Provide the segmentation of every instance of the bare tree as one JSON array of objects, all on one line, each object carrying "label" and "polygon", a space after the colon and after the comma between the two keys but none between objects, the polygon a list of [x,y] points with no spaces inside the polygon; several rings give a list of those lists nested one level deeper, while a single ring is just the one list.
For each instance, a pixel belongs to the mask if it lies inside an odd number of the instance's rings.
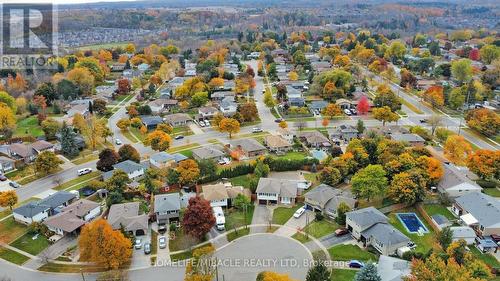
[{"label": "bare tree", "polygon": [[431,127],[431,135],[434,135],[436,128],[442,124],[442,117],[439,115],[433,115],[428,119],[428,123]]},{"label": "bare tree", "polygon": [[63,179],[58,175],[54,177],[52,181],[53,181],[53,183],[57,185],[58,186],[59,186],[63,183]]},{"label": "bare tree", "polygon": [[307,123],[303,121],[297,121],[299,122],[295,122],[295,127],[300,131],[307,126]]}]

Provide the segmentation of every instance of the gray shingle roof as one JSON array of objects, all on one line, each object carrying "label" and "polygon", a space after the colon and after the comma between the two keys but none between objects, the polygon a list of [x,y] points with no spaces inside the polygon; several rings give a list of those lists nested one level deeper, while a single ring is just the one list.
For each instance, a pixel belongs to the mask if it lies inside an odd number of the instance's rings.
[{"label": "gray shingle roof", "polygon": [[346,213],[346,217],[347,217],[358,225],[363,228],[368,227],[372,225],[377,223],[382,222],[384,223],[388,221],[388,218],[382,213],[377,209],[373,207],[368,207],[366,208]]},{"label": "gray shingle roof", "polygon": [[376,223],[376,224],[362,232],[363,237],[372,237],[385,245],[394,245],[409,241],[411,240],[398,230],[391,225],[386,223]]},{"label": "gray shingle roof", "polygon": [[391,136],[392,139],[397,141],[412,142],[425,142],[425,140],[421,137],[419,135],[413,134],[406,134],[395,133],[391,134]]},{"label": "gray shingle roof", "polygon": [[381,255],[378,260],[377,269],[378,273],[381,278],[381,281],[399,281],[404,280],[401,278],[408,275],[411,273],[410,266],[410,262],[400,259],[383,255]]},{"label": "gray shingle roof", "polygon": [[456,199],[456,203],[458,204],[474,217],[482,226],[487,227],[500,227],[500,203],[497,199],[483,193],[477,192],[473,192],[464,195]]},{"label": "gray shingle roof", "polygon": [[170,154],[166,152],[160,152],[152,155],[151,155],[150,159],[151,159],[157,162],[164,163],[172,160],[178,163],[179,162],[188,159],[187,157],[179,153],[171,154]]},{"label": "gray shingle roof", "polygon": [[224,156],[224,153],[222,147],[218,145],[212,145],[210,146],[203,147],[197,148],[192,150],[193,155],[201,159],[210,159]]},{"label": "gray shingle roof", "polygon": [[180,197],[178,193],[169,193],[171,194],[167,194],[157,195],[155,196],[154,205],[154,211],[157,212],[164,212],[170,210],[179,210],[180,208]]},{"label": "gray shingle roof", "polygon": [[163,122],[162,118],[159,116],[141,116],[140,118],[142,123],[147,126],[154,126],[159,124]]},{"label": "gray shingle roof", "polygon": [[263,150],[267,150],[266,149],[261,143],[254,139],[242,139],[240,140],[235,140],[230,142],[230,145],[234,148],[239,147],[246,152],[251,152]]},{"label": "gray shingle roof", "polygon": [[108,216],[108,221],[113,228],[114,229],[118,229],[122,226],[127,230],[144,229],[148,228],[148,214],[139,215],[139,210],[140,202],[128,202],[130,203],[115,204],[111,206]]},{"label": "gray shingle roof", "polygon": [[464,190],[466,189],[470,190],[471,189],[476,189],[481,190],[481,187],[473,181],[467,177],[467,173],[460,170],[451,164],[443,164],[444,171],[444,175],[440,182],[438,183],[438,187],[443,190],[445,190],[459,186]]},{"label": "gray shingle roof", "polygon": [[118,163],[114,165],[113,166],[114,169],[106,172],[102,175],[104,180],[111,178],[115,170],[121,170],[128,174],[130,174],[136,171],[138,171],[145,168],[143,165],[130,160],[126,160]]},{"label": "gray shingle roof", "polygon": [[436,214],[431,217],[438,225],[442,225],[449,224],[450,222],[446,217],[440,214]]},{"label": "gray shingle roof", "polygon": [[23,205],[13,210],[14,213],[30,218],[37,214],[41,212],[55,208],[77,197],[72,193],[64,191],[59,191],[41,200],[37,201],[33,201]]}]

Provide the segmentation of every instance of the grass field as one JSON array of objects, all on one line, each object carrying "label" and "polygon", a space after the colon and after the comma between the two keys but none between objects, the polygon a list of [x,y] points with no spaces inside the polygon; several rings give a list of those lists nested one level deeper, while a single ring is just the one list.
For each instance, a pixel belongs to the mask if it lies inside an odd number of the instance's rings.
[{"label": "grass field", "polygon": [[33,255],[37,255],[44,250],[44,249],[48,247],[49,243],[48,239],[44,236],[42,235],[38,235],[38,238],[34,240],[32,239],[35,235],[27,233],[22,236],[10,244],[12,246]]},{"label": "grass field", "polygon": [[251,224],[252,219],[254,210],[254,205],[252,205],[247,208],[246,217],[244,212],[239,210],[233,209],[229,210],[225,212],[225,217],[226,221],[225,226],[226,230],[229,231],[235,228],[241,227],[242,226]]},{"label": "grass field", "polygon": [[178,152],[185,150],[192,149],[196,148],[200,146],[200,144],[196,143],[190,143],[192,144],[188,144],[180,146],[174,147],[168,150],[169,153],[173,153]]},{"label": "grass field", "polygon": [[362,261],[377,261],[378,257],[372,253],[369,252],[362,249],[356,245],[347,244],[345,245],[338,245],[328,249],[330,255],[332,260],[337,261],[348,261],[354,259]]},{"label": "grass field", "polygon": [[250,228],[242,228],[244,229],[240,229],[237,231],[233,231],[228,234],[227,235],[227,239],[229,242],[241,237],[248,235],[250,232]]},{"label": "grass field", "polygon": [[79,264],[57,264],[50,262],[46,264],[37,269],[40,271],[49,272],[66,273],[70,273],[91,272],[101,272],[105,270],[104,268],[96,266],[84,265],[83,266]]},{"label": "grass field", "polygon": [[488,265],[494,268],[500,268],[500,263],[493,255],[486,253],[488,254],[484,254],[479,251],[476,247],[470,247],[471,249],[471,253],[476,257]]},{"label": "grass field", "polygon": [[423,206],[424,209],[430,217],[436,214],[440,214],[444,216],[450,220],[452,220],[456,219],[450,211],[444,206],[437,204],[428,204]]},{"label": "grass field", "polygon": [[288,152],[284,155],[276,157],[278,159],[298,160],[300,160],[304,159],[304,158],[309,156],[309,155],[303,152],[298,152],[290,151],[292,152]]},{"label": "grass field", "polygon": [[244,175],[231,178],[229,180],[233,186],[242,186],[245,188],[250,188],[250,183],[251,179],[255,177],[253,174],[247,174],[249,175]]},{"label": "grass field", "polygon": [[330,278],[331,281],[350,281],[354,280],[354,278],[357,272],[356,270],[344,269],[332,269],[331,275]]},{"label": "grass field", "polygon": [[36,116],[30,116],[27,118],[20,118],[17,123],[17,126],[14,132],[14,136],[19,136],[30,135],[34,137],[37,137],[45,135],[44,134],[41,128],[38,123],[38,120]]},{"label": "grass field", "polygon": [[72,186],[74,186],[81,183],[85,183],[84,185],[88,183],[91,179],[97,178],[101,173],[100,171],[95,171],[88,174],[81,176],[78,177],[69,181],[65,182],[58,186],[52,189],[59,190],[64,190],[70,187],[75,188]]},{"label": "grass field", "polygon": [[3,243],[9,244],[10,243],[20,236],[24,234],[27,230],[26,226],[23,225],[14,221],[13,217],[10,217],[0,222],[0,242]]},{"label": "grass field", "polygon": [[282,225],[284,224],[290,219],[297,209],[303,206],[303,204],[296,204],[294,207],[290,208],[284,207],[280,207],[276,208],[273,212],[273,218],[272,220],[274,224],[278,224]]},{"label": "grass field", "polygon": [[0,258],[8,261],[15,264],[20,265],[24,264],[24,263],[30,259],[30,258],[15,251],[2,247],[0,247]]},{"label": "grass field", "polygon": [[129,131],[131,130],[122,130],[121,132],[123,136],[124,136],[130,141],[133,143],[135,143],[139,142],[139,140],[135,138],[133,134]]},{"label": "grass field", "polygon": [[497,188],[487,188],[483,189],[483,191],[484,193],[489,195],[493,197],[500,197],[500,190]]},{"label": "grass field", "polygon": [[[305,227],[303,230],[305,232],[309,235],[315,238],[319,238],[329,234],[332,234],[335,230],[339,228],[339,225],[334,222],[329,221],[325,219],[324,219],[320,221],[314,221]],[[310,241],[310,237],[309,239],[305,234],[299,233],[295,233],[292,237],[297,240],[303,243]]]},{"label": "grass field", "polygon": [[175,254],[171,254],[170,256],[172,261],[178,261],[182,260],[189,259],[192,257],[192,252],[197,249],[200,248],[202,248],[211,245],[211,243],[209,243],[204,245],[191,249],[193,250],[190,250]]}]

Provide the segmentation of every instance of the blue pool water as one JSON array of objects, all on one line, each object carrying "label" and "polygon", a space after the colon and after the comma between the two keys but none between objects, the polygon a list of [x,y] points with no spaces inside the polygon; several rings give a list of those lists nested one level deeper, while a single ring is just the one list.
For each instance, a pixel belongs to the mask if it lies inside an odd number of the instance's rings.
[{"label": "blue pool water", "polygon": [[417,233],[421,227],[424,233],[430,232],[428,230],[422,222],[415,213],[398,213],[397,216],[398,218],[405,227],[408,232],[411,233]]},{"label": "blue pool water", "polygon": [[328,154],[321,150],[311,150],[310,152],[311,154],[314,158],[319,160],[320,161],[321,161],[327,158]]}]

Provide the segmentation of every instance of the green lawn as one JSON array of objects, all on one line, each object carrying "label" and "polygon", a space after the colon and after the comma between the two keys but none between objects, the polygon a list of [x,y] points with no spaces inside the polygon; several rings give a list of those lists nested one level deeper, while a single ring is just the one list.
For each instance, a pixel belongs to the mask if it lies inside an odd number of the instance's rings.
[{"label": "green lawn", "polygon": [[[415,251],[423,253],[427,253],[437,243],[436,241],[435,234],[433,230],[422,217],[415,208],[407,208],[395,212],[388,215],[390,223],[414,242],[417,246]],[[429,231],[430,232],[423,235],[422,237],[417,234],[412,234],[407,232],[405,227],[402,224],[397,217],[395,213],[416,213]]]},{"label": "green lawn", "polygon": [[484,188],[483,191],[484,193],[489,195],[493,197],[500,197],[500,190],[497,188]]},{"label": "green lawn", "polygon": [[38,120],[36,116],[30,116],[27,118],[22,118],[18,119],[17,126],[14,132],[14,136],[19,136],[30,135],[34,137],[37,137],[45,135],[44,134],[41,128],[38,123]]},{"label": "green lawn", "polygon": [[235,186],[242,186],[245,188],[250,188],[250,180],[255,176],[252,174],[248,174],[250,175],[245,175],[234,177],[229,179],[232,185]]},{"label": "green lawn", "polygon": [[[334,222],[329,221],[325,219],[324,219],[320,221],[314,221],[305,227],[303,230],[305,232],[309,235],[313,236],[315,238],[319,238],[332,233],[337,229],[339,228],[339,225]],[[292,237],[303,243],[309,241],[310,239],[305,234],[299,233],[295,233]]]},{"label": "green lawn", "polygon": [[372,253],[369,252],[362,249],[356,245],[347,244],[345,245],[338,245],[328,249],[330,255],[332,260],[337,261],[348,261],[354,259],[362,261],[377,261],[378,257]]},{"label": "green lawn", "polygon": [[344,269],[339,269],[333,268],[335,269],[332,269],[330,281],[350,281],[354,280],[354,278],[357,272],[356,270]]},{"label": "green lawn", "polygon": [[472,254],[479,259],[485,263],[493,268],[500,268],[500,262],[492,255],[488,253],[484,254],[480,252],[477,248],[472,246],[471,248],[470,246],[471,252]]},{"label": "green lawn", "polygon": [[274,224],[278,224],[282,225],[284,224],[290,219],[297,209],[303,206],[303,204],[296,204],[295,206],[291,208],[285,207],[280,207],[276,208],[273,212],[273,218],[272,220]]},{"label": "green lawn", "polygon": [[291,151],[293,152],[288,152],[284,155],[275,158],[280,159],[298,160],[300,160],[304,159],[304,158],[309,156],[309,155],[303,152],[295,152]]},{"label": "green lawn", "polygon": [[225,212],[225,217],[226,221],[225,226],[226,230],[229,231],[235,228],[241,227],[242,226],[251,224],[254,210],[254,205],[252,205],[247,208],[246,217],[244,212],[239,210],[234,209],[234,208]]},{"label": "green lawn", "polygon": [[30,259],[30,258],[17,252],[6,248],[0,247],[0,258],[8,261],[15,264],[20,265],[24,264],[24,263]]},{"label": "green lawn", "polygon": [[126,137],[127,139],[133,143],[135,143],[139,142],[130,131],[131,130],[121,130],[122,135]]},{"label": "green lawn", "polygon": [[46,237],[42,235],[38,235],[38,238],[34,240],[32,239],[35,235],[27,233],[22,236],[10,244],[10,245],[33,255],[37,255],[49,246],[49,242],[47,238]]},{"label": "green lawn", "polygon": [[200,144],[196,143],[192,143],[190,144],[184,145],[171,148],[167,151],[170,153],[180,152],[185,150],[192,149],[196,148],[200,146]]},{"label": "green lawn", "polygon": [[26,226],[22,224],[18,223],[14,221],[13,217],[4,220],[0,222],[0,242],[3,243],[9,244],[10,243],[20,236],[24,234],[27,230]]},{"label": "green lawn", "polygon": [[192,150],[188,149],[189,150],[185,150],[180,152],[179,153],[189,158],[192,158],[192,154],[193,154]]},{"label": "green lawn", "polygon": [[233,231],[227,234],[227,239],[229,242],[241,237],[248,235],[250,231],[250,228],[244,228],[236,231]]},{"label": "green lawn", "polygon": [[130,129],[129,130],[132,135],[135,136],[136,139],[139,139],[140,142],[143,142],[145,138],[145,135],[142,134],[138,128],[130,127]]},{"label": "green lawn", "polygon": [[439,204],[429,204],[423,206],[424,209],[430,217],[436,214],[440,214],[444,216],[450,220],[455,220],[456,218],[446,207]]},{"label": "green lawn", "polygon": [[88,174],[81,176],[78,177],[69,181],[65,182],[58,186],[52,189],[59,190],[65,190],[76,185],[81,183],[85,183],[84,185],[91,181],[93,179],[98,177],[101,173],[100,171],[95,171]]}]

